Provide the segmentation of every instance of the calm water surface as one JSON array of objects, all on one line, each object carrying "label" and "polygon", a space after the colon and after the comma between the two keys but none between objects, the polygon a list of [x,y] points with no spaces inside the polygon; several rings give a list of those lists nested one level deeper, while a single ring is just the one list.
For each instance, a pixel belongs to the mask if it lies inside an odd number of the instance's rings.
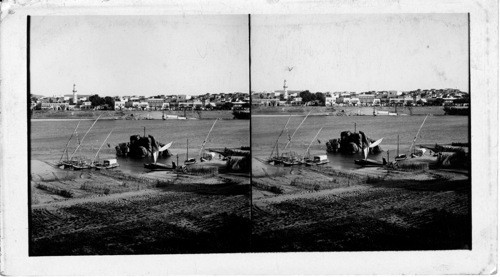
[{"label": "calm water surface", "polygon": [[[326,153],[326,142],[331,139],[340,137],[340,132],[348,130],[352,132],[356,122],[356,129],[363,131],[370,138],[375,139],[384,138],[380,145],[384,151],[389,150],[391,159],[395,156],[397,147],[397,136],[400,135],[400,153],[407,153],[414,137],[426,116],[351,116],[341,117],[317,116],[308,118],[297,132],[288,148],[301,155],[305,153],[307,147],[319,129],[323,128],[316,141],[311,146],[310,153],[314,155]],[[460,142],[468,142],[468,117],[462,116],[429,116],[424,124],[416,141],[416,145],[425,144]],[[268,157],[276,140],[289,117],[277,116],[279,117],[252,117],[252,152],[255,157],[264,158]],[[328,154],[330,162],[328,166],[336,168],[358,168],[352,161],[360,158],[362,154],[356,155]],[[290,136],[304,118],[303,116],[293,116],[288,125]],[[384,152],[378,155],[369,155],[369,158],[380,160],[388,154]],[[285,134],[280,140],[281,150],[286,143],[287,139]]]},{"label": "calm water surface", "polygon": [[[85,138],[81,148],[78,153],[87,158],[93,158],[109,132],[113,130],[105,145],[99,153],[101,159],[116,157],[115,146],[122,142],[128,142],[131,135],[138,134],[142,136],[146,126],[146,135],[151,134],[160,142],[165,143],[173,141],[173,146],[169,149],[175,154],[169,159],[159,159],[159,162],[170,164],[172,160],[176,161],[175,155],[179,155],[179,161],[185,161],[187,141],[189,138],[189,157],[198,155],[200,147],[214,121],[208,120],[99,120]],[[31,121],[31,155],[32,159],[47,161],[59,161],[64,148],[79,121],[63,121]],[[250,145],[249,120],[220,120],[216,124],[205,146],[206,148],[219,147],[237,147]],[[119,158],[120,170],[145,172],[143,164],[151,162],[147,159],[139,159]],[[80,140],[92,124],[93,120],[82,120],[77,130]],[[74,151],[77,144],[74,137],[69,145],[70,154]]]}]

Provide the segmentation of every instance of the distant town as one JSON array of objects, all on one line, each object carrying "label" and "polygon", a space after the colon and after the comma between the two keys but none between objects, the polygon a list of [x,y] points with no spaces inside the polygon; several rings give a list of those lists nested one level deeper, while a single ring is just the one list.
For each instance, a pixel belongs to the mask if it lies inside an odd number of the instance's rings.
[{"label": "distant town", "polygon": [[31,110],[38,110],[228,110],[262,106],[467,106],[470,100],[468,92],[463,92],[457,89],[448,88],[442,89],[419,89],[408,91],[391,90],[356,92],[352,91],[318,92],[311,92],[307,90],[289,90],[285,80],[282,90],[256,92],[252,91],[251,101],[248,93],[239,92],[227,93],[209,93],[198,95],[177,94],[173,95],[158,95],[149,97],[132,95],[133,96],[100,96],[96,94],[83,95],[77,93],[75,86],[73,88],[73,93],[60,96],[51,96],[31,95]]},{"label": "distant town", "polygon": [[396,105],[407,106],[416,106],[435,105],[439,106],[448,105],[453,105],[466,106],[469,102],[469,94],[456,89],[447,88],[445,89],[418,89],[410,91],[398,91],[394,90],[380,91],[352,92],[347,91],[337,92],[311,92],[308,90],[289,90],[285,79],[282,90],[267,91],[259,92],[252,92],[252,106],[392,106]]},{"label": "distant town", "polygon": [[96,94],[83,95],[78,93],[74,84],[72,94],[51,97],[31,94],[31,102],[30,106],[32,110],[229,110],[247,108],[250,106],[250,98],[248,93],[239,92],[227,93],[208,93],[200,95],[188,95],[184,94],[170,95],[160,95],[148,97],[132,95],[133,96],[100,96]]}]

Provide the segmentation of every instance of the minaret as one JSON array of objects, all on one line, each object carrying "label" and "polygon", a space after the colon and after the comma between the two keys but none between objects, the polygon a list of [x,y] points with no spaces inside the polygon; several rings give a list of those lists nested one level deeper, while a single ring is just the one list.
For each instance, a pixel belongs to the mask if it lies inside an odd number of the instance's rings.
[{"label": "minaret", "polygon": [[76,106],[77,102],[77,95],[76,86],[74,83],[73,88],[73,104],[75,104]]},{"label": "minaret", "polygon": [[284,91],[284,99],[287,99],[288,97],[288,93],[287,89],[288,87],[286,81],[286,80],[285,78],[283,87]]}]

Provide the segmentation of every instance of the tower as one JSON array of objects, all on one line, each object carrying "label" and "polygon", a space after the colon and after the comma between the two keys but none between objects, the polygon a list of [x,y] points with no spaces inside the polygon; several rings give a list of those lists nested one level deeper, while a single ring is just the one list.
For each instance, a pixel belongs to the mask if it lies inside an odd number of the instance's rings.
[{"label": "tower", "polygon": [[288,98],[288,94],[287,87],[288,89],[287,83],[285,78],[283,87],[284,93],[284,99],[287,99]]},{"label": "tower", "polygon": [[77,104],[77,95],[76,86],[74,83],[73,88],[73,104]]}]

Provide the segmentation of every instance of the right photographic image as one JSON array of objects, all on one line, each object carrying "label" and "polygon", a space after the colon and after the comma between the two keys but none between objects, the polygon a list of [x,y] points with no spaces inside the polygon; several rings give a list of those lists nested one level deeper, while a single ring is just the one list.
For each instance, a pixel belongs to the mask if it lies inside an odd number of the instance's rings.
[{"label": "right photographic image", "polygon": [[252,250],[256,252],[434,250],[472,249],[470,127],[470,26],[469,14],[375,14],[301,15],[251,15],[251,138],[252,160]]}]

